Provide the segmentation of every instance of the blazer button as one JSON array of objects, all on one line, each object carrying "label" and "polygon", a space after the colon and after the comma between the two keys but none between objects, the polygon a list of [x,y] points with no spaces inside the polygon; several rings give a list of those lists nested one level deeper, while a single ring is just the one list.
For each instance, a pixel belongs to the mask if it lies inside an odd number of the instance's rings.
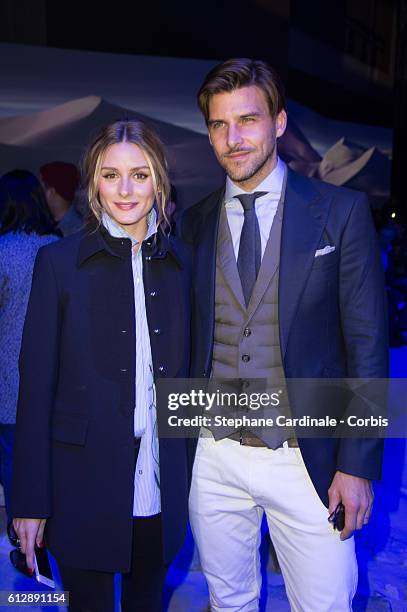
[{"label": "blazer button", "polygon": [[151,291],[150,294],[151,297],[156,297],[158,293],[158,291]]},{"label": "blazer button", "polygon": [[245,328],[244,331],[244,335],[245,337],[249,337],[250,336],[252,332],[250,328]]},{"label": "blazer button", "polygon": [[242,361],[246,363],[250,361],[250,356],[246,354],[245,353],[242,357]]},{"label": "blazer button", "polygon": [[123,334],[126,334],[127,332],[127,330],[121,330],[122,335]]},{"label": "blazer button", "polygon": [[160,372],[164,372],[164,366],[160,365],[158,369]]},{"label": "blazer button", "polygon": [[127,368],[121,368],[120,370],[122,373],[126,373],[128,371]]},{"label": "blazer button", "polygon": [[151,256],[146,256],[145,259],[146,261],[150,261],[151,260]]},{"label": "blazer button", "polygon": [[161,330],[160,328],[156,328],[155,330],[154,328],[154,334],[159,335],[161,334]]}]

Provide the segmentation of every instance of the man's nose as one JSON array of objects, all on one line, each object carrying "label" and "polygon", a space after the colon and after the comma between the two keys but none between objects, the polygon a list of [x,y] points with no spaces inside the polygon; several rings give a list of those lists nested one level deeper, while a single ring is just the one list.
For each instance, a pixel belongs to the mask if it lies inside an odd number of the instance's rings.
[{"label": "man's nose", "polygon": [[243,140],[243,138],[238,125],[229,125],[227,135],[227,143],[229,148],[232,149],[241,144]]}]

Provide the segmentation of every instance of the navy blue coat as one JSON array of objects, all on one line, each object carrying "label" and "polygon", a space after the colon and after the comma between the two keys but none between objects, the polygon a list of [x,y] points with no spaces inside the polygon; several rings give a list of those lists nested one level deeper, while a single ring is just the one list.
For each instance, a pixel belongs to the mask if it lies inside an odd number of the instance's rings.
[{"label": "navy blue coat", "polygon": [[[36,261],[20,356],[20,390],[18,407],[12,503],[13,517],[47,517],[46,542],[53,554],[64,564],[85,569],[126,572],[130,568],[135,458],[133,418],[135,402],[135,355],[136,351],[134,293],[131,260],[131,242],[127,239],[113,238],[103,230],[80,233],[41,249]],[[190,298],[190,267],[187,247],[176,237],[167,238],[159,232],[157,244],[149,242],[142,244],[144,289],[155,377],[187,377],[189,368]],[[182,543],[187,521],[187,454],[184,440],[162,440],[160,444],[161,487],[165,561],[170,561]]]},{"label": "navy blue coat", "polygon": [[[279,282],[279,319],[281,348],[285,375],[291,379],[348,377],[355,378],[386,378],[388,374],[388,346],[384,278],[377,240],[366,195],[304,177],[290,170],[288,174],[281,242]],[[179,234],[193,246],[194,254],[191,376],[197,378],[210,376],[214,333],[216,252],[219,216],[225,190],[221,189],[186,211],[178,223]],[[336,470],[369,479],[380,479],[383,441],[372,439],[308,439],[299,440],[304,461],[321,500],[328,506],[328,489]],[[315,407],[306,403],[301,397],[289,397],[293,416],[312,415]],[[336,248],[327,256],[315,257],[316,251],[328,245]],[[327,405],[318,411],[328,415],[333,406]]]}]

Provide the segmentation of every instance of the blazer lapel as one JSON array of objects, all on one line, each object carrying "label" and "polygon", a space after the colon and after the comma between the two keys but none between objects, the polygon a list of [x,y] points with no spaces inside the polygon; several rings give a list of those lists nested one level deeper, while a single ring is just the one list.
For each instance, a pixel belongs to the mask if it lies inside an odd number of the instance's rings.
[{"label": "blazer lapel", "polygon": [[320,242],[325,227],[330,205],[330,199],[321,195],[310,180],[290,170],[288,172],[281,241],[279,288],[279,309],[280,337],[282,353],[284,359],[288,343],[290,328],[296,313],[300,298],[310,273],[316,251]]},{"label": "blazer lapel", "polygon": [[233,246],[232,238],[226,212],[224,205],[222,203],[220,213],[219,228],[217,244],[217,261],[226,281],[233,293],[238,303],[242,310],[246,310],[245,302],[243,294],[242,287]]},{"label": "blazer lapel", "polygon": [[206,343],[205,352],[205,371],[209,372],[212,356],[214,323],[215,315],[215,288],[217,244],[221,206],[224,194],[224,187],[210,196],[202,206],[199,227],[199,241],[196,246],[197,252],[196,256],[197,266],[195,270],[196,306],[199,311],[199,318],[201,331]]}]

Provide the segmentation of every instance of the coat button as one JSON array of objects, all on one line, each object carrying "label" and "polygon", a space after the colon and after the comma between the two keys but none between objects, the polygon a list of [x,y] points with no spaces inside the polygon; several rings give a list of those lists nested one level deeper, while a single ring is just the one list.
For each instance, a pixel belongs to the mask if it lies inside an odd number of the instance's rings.
[{"label": "coat button", "polygon": [[250,361],[250,356],[246,354],[245,353],[242,357],[242,361],[246,363]]},{"label": "coat button", "polygon": [[151,291],[150,294],[151,297],[156,297],[158,293],[158,291]]},{"label": "coat button", "polygon": [[159,335],[161,334],[161,330],[160,328],[156,328],[155,330],[154,328],[154,334]]},{"label": "coat button", "polygon": [[250,328],[245,328],[244,331],[244,335],[245,337],[249,337],[250,336],[252,332]]},{"label": "coat button", "polygon": [[150,261],[151,260],[151,256],[146,256],[145,259],[146,261]]},{"label": "coat button", "polygon": [[121,330],[122,335],[123,334],[126,334],[127,332],[127,330]]},{"label": "coat button", "polygon": [[126,373],[128,371],[127,368],[121,368],[120,370],[122,373]]},{"label": "coat button", "polygon": [[164,366],[162,365],[160,365],[158,369],[160,372],[164,372]]}]

